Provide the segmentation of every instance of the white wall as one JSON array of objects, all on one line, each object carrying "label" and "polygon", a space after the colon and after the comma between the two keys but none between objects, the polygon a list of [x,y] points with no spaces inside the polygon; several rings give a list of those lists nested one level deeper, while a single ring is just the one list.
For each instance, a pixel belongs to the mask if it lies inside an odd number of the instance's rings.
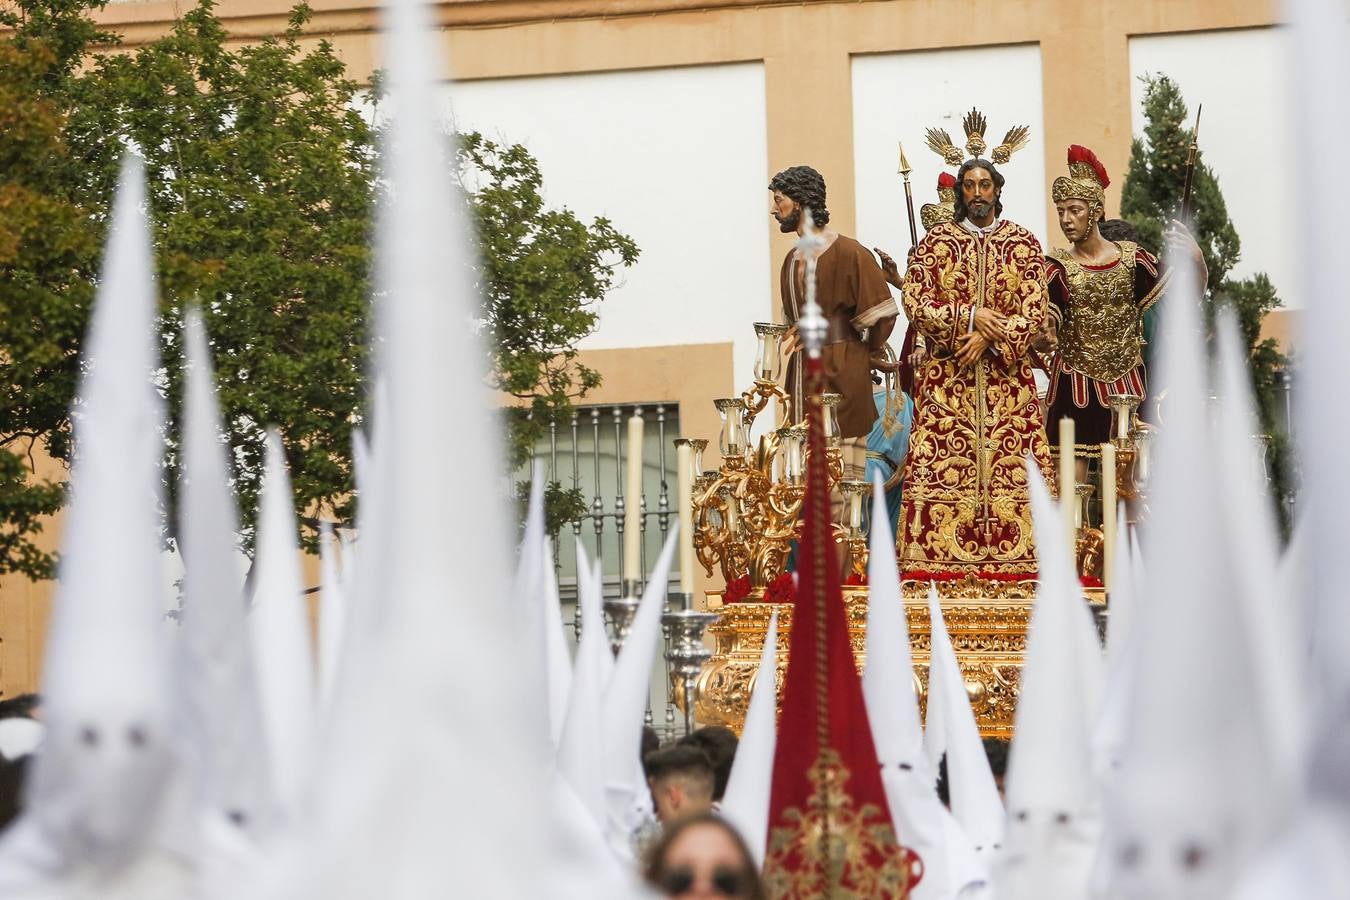
[{"label": "white wall", "polygon": [[1286,34],[1276,27],[1191,34],[1135,37],[1130,42],[1134,134],[1141,134],[1145,124],[1141,104],[1144,87],[1137,77],[1145,73],[1166,73],[1180,86],[1193,118],[1196,104],[1204,103],[1199,137],[1202,157],[1218,177],[1230,215],[1242,241],[1242,258],[1232,273],[1240,277],[1263,271],[1268,273],[1287,306],[1300,306],[1294,255],[1295,230],[1293,193],[1301,180],[1290,132],[1290,89]]},{"label": "white wall", "polygon": [[[911,177],[916,215],[922,203],[937,202],[936,183],[940,171],[955,171],[927,147],[923,136],[929,126],[945,128],[959,147],[966,143],[961,119],[976,103],[989,121],[986,139],[992,151],[1010,127],[1023,123],[1031,128],[1031,143],[1000,169],[1008,181],[1003,192],[1004,216],[1032,230],[1045,246],[1047,233],[1040,49],[1038,45],[1006,46],[854,56],[852,67],[854,154],[858,240],[870,247],[880,246],[902,263],[909,244],[902,180],[898,173],[898,144],[902,141],[913,170]],[[897,326],[897,346],[904,329]],[[922,238],[922,223],[915,227]]]},{"label": "white wall", "polygon": [[750,383],[755,345],[752,322],[770,318],[767,147],[763,66],[746,64],[462,82],[449,87],[455,126],[526,145],[540,162],[548,202],[569,207],[585,220],[604,215],[636,241],[642,255],[600,307],[599,331],[583,343],[584,348],[614,348],[735,341],[735,384],[743,388]]}]

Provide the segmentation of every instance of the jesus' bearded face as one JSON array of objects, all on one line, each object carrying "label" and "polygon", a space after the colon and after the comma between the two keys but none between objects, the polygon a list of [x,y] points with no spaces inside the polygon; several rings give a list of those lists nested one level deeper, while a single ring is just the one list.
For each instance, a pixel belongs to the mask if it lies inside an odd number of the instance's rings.
[{"label": "jesus' bearded face", "polygon": [[974,167],[966,171],[959,186],[968,217],[973,224],[980,227],[988,226],[994,220],[996,204],[1002,190],[996,186],[992,173],[983,168]]}]

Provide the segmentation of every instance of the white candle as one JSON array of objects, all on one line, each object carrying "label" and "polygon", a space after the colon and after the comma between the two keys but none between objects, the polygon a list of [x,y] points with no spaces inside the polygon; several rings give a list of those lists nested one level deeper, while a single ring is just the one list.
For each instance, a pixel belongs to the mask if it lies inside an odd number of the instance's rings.
[{"label": "white candle", "polygon": [[677,448],[678,496],[680,587],[681,593],[692,594],[695,562],[693,539],[693,519],[692,508],[691,449],[687,443],[680,443]]},{"label": "white candle", "polygon": [[643,469],[643,419],[636,415],[628,419],[628,445],[624,545],[623,561],[625,579],[640,580],[643,574],[640,569],[642,473]]},{"label": "white candle", "polygon": [[1117,522],[1116,448],[1113,443],[1107,441],[1101,447],[1104,551],[1103,552],[1103,582],[1108,594],[1112,584]]},{"label": "white candle", "polygon": [[1077,504],[1076,495],[1076,479],[1074,445],[1075,441],[1075,423],[1070,417],[1064,417],[1060,419],[1059,434],[1059,495],[1066,539],[1071,555],[1075,554],[1076,544],[1075,512]]}]

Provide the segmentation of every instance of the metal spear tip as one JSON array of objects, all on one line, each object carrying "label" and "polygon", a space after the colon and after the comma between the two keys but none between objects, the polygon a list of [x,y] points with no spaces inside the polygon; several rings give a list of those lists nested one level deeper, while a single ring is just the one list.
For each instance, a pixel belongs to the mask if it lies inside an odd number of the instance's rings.
[{"label": "metal spear tip", "polygon": [[899,165],[898,174],[901,174],[908,182],[912,168],[906,157],[903,147],[903,143],[899,142]]}]

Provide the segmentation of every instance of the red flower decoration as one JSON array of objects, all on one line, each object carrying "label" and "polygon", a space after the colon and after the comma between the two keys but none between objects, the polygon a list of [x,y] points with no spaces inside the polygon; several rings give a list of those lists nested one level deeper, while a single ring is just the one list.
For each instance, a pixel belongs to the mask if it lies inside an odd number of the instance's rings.
[{"label": "red flower decoration", "polygon": [[723,604],[729,604],[741,601],[749,596],[751,585],[749,575],[729,580],[723,596]]},{"label": "red flower decoration", "polygon": [[956,177],[952,174],[947,172],[943,172],[939,174],[937,185],[938,189],[951,189],[957,186]]},{"label": "red flower decoration", "polygon": [[775,578],[766,589],[764,600],[771,603],[792,603],[795,599],[795,582],[791,573],[785,571]]},{"label": "red flower decoration", "polygon": [[863,586],[867,584],[867,580],[866,576],[853,572],[845,579],[844,584],[846,586]]}]

